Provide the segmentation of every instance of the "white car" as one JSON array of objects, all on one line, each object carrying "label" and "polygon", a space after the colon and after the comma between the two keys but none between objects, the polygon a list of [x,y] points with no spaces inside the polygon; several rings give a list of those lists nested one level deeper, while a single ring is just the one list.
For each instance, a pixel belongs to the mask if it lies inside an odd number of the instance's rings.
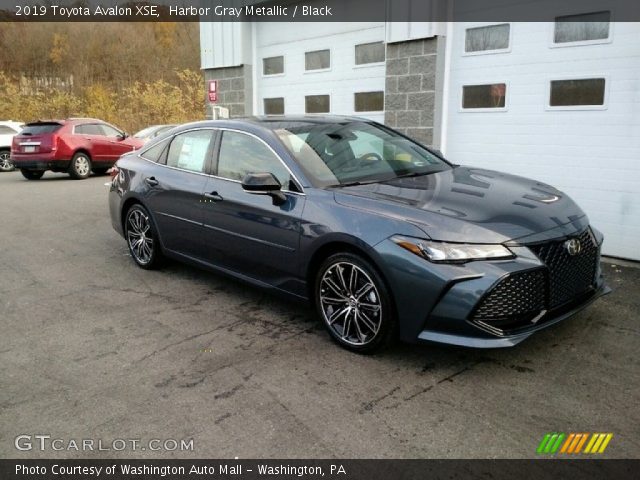
[{"label": "white car", "polygon": [[13,137],[20,132],[23,127],[22,123],[9,120],[10,121],[0,121],[0,172],[11,171],[15,169],[10,159],[10,151]]}]

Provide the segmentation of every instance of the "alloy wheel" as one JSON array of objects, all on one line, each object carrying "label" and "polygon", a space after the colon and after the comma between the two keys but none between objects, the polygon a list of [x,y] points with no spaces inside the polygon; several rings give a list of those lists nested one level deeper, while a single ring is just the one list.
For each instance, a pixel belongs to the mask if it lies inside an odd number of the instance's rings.
[{"label": "alloy wheel", "polygon": [[14,166],[10,160],[10,153],[6,151],[2,151],[1,153],[0,151],[0,171],[12,171],[14,168]]},{"label": "alloy wheel", "polygon": [[371,278],[363,269],[352,263],[343,261],[331,265],[324,273],[319,284],[319,300],[324,320],[330,329],[343,341],[351,345],[358,346],[368,345],[375,338],[379,331],[382,323],[382,308],[381,299],[375,284]]},{"label": "alloy wheel", "polygon": [[79,176],[84,177],[89,175],[90,169],[90,162],[86,156],[81,155],[76,157],[75,162],[75,170]]},{"label": "alloy wheel", "polygon": [[154,242],[149,218],[145,213],[138,209],[134,209],[130,211],[127,220],[127,239],[130,251],[137,262],[143,265],[147,265],[151,261],[153,256]]}]

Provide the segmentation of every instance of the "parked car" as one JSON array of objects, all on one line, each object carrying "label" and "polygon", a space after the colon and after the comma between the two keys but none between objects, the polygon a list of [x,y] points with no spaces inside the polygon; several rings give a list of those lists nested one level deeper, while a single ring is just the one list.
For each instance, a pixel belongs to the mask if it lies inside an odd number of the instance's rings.
[{"label": "parked car", "polygon": [[372,121],[350,117],[321,116],[315,117],[272,117],[192,123],[175,129],[169,137],[150,142],[144,149],[123,156],[116,165],[109,196],[112,225],[126,240],[133,260],[144,269],[156,268],[164,255],[233,276],[253,284],[312,302],[332,338],[345,348],[360,352],[375,351],[397,335],[408,342],[429,341],[483,348],[514,346],[535,332],[567,318],[609,291],[604,283],[599,260],[603,237],[568,195],[544,183],[494,171],[451,164],[440,155],[393,130]]},{"label": "parked car", "polygon": [[20,132],[23,125],[22,123],[9,120],[10,121],[0,121],[0,171],[4,172],[9,171],[13,171],[15,168],[10,159],[10,153],[12,140],[15,135]]},{"label": "parked car", "polygon": [[158,136],[168,131],[176,126],[175,124],[168,124],[166,125],[154,125],[146,128],[134,134],[133,137],[144,141],[145,143]]},{"label": "parked car", "polygon": [[92,171],[97,174],[104,174],[121,155],[141,147],[145,143],[138,139],[130,137],[122,130],[101,120],[86,118],[72,118],[64,120],[49,120],[27,123],[22,131],[14,137],[11,149],[11,160],[20,171],[24,177],[30,180],[39,180],[47,169],[56,172],[68,172],[73,179],[83,179],[88,177]]}]

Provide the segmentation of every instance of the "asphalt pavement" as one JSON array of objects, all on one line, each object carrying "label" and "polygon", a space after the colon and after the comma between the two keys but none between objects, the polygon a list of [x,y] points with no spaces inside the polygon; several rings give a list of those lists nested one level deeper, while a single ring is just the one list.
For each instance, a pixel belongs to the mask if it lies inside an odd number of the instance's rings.
[{"label": "asphalt pavement", "polygon": [[[291,303],[225,277],[171,262],[161,271],[145,271],[134,266],[123,240],[111,227],[107,206],[108,176],[78,181],[48,172],[41,181],[28,181],[15,172],[0,175],[0,458],[137,458],[529,458],[547,432],[611,432],[614,436],[603,456],[607,458],[640,458],[640,270],[635,264],[604,263],[607,280],[613,291],[585,311],[511,349],[476,350],[430,345],[397,345],[379,356],[359,356],[336,347],[308,307]],[[112,450],[78,451],[69,445],[70,440],[101,439],[110,447],[118,439],[193,439],[192,451]],[[43,434],[59,440],[60,451],[38,449],[33,436]],[[34,448],[24,451],[15,448],[18,435],[30,435]]]}]

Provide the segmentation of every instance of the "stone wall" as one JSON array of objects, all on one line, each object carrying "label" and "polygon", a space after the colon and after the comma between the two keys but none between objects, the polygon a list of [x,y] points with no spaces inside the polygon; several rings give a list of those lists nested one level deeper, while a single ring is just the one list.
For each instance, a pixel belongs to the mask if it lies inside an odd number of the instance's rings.
[{"label": "stone wall", "polygon": [[[217,90],[218,92],[216,105],[224,107],[229,109],[230,117],[239,117],[252,115],[252,71],[250,65],[242,65],[240,66],[209,69],[204,70],[205,84],[205,90],[206,92],[209,80],[217,80]],[[207,101],[207,116],[211,119],[211,104]]]},{"label": "stone wall", "polygon": [[437,37],[391,44],[387,44],[386,57],[385,106],[385,124],[427,145],[433,145],[433,140],[436,79],[437,47]]}]

